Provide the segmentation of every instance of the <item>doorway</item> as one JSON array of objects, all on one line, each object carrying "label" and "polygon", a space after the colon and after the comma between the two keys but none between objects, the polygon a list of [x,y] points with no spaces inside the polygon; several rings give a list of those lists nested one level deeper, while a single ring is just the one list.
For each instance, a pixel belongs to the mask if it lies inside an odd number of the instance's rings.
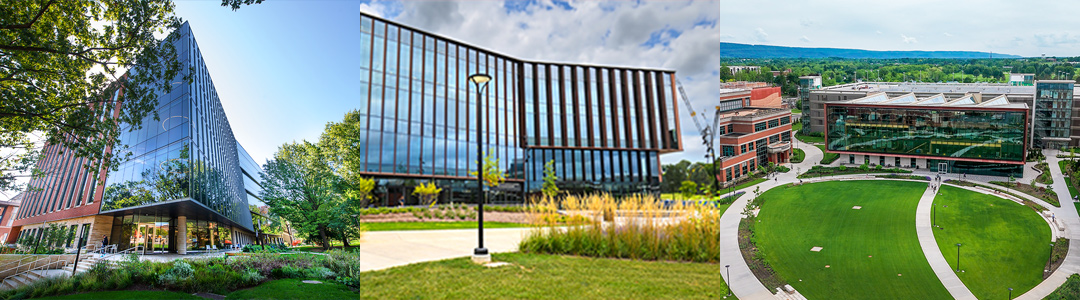
[{"label": "doorway", "polygon": [[942,162],[938,163],[938,173],[940,174],[944,174],[948,173],[948,163],[946,162]]}]

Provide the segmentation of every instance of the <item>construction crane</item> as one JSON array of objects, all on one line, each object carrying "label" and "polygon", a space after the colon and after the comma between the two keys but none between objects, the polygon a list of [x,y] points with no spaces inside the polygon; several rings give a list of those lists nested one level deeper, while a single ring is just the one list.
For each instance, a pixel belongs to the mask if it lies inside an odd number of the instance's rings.
[{"label": "construction crane", "polygon": [[716,157],[713,145],[715,131],[719,120],[718,116],[720,111],[717,105],[716,112],[717,116],[714,116],[714,121],[711,127],[708,126],[709,123],[704,114],[699,114],[693,107],[680,81],[676,80],[677,89],[696,127],[700,133],[706,150],[705,158],[711,162],[713,166],[712,171],[712,176],[714,179],[714,187],[719,190],[719,179],[717,176]]}]

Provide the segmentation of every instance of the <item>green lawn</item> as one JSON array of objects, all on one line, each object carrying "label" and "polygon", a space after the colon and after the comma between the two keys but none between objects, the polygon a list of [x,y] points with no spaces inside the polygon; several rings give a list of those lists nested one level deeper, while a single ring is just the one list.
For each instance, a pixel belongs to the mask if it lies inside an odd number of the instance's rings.
[{"label": "green lawn", "polygon": [[[915,231],[915,211],[920,197],[927,187],[926,183],[894,181],[844,181],[806,184],[801,186],[783,186],[772,189],[762,195],[765,201],[761,209],[755,235],[757,245],[777,273],[809,299],[949,299],[950,295],[934,274],[923,254]],[[811,247],[824,247],[820,252],[811,252]],[[862,206],[858,211],[852,206]]]},{"label": "green lawn", "polygon": [[790,129],[794,132],[802,130],[803,126],[801,122],[796,122],[792,123],[792,129]]},{"label": "green lawn", "polygon": [[[799,109],[792,109],[791,112],[793,114],[799,114],[803,112]],[[796,124],[801,124],[801,122],[796,122]]]},{"label": "green lawn", "polygon": [[103,291],[101,292],[93,292],[42,298],[33,298],[43,300],[57,300],[66,299],[90,300],[135,299],[155,299],[167,300],[180,299],[185,300],[189,299],[202,300],[206,299],[185,293],[165,291]]},{"label": "green lawn", "polygon": [[699,263],[680,263],[513,253],[492,254],[494,261],[507,262],[513,265],[496,268],[489,268],[471,263],[468,258],[462,258],[433,262],[415,264],[379,271],[367,272],[360,280],[362,286],[357,287],[360,299],[719,299],[729,291],[721,279],[722,265]]},{"label": "green lawn", "polygon": [[944,228],[935,232],[935,240],[952,269],[956,270],[957,243],[961,243],[960,252],[960,278],[979,299],[1002,299],[1008,297],[1007,287],[1014,288],[1013,295],[1022,294],[1041,282],[1044,268],[1049,257],[1050,228],[1038,214],[1029,208],[1009,200],[944,185],[935,199],[936,223]]},{"label": "green lawn", "polygon": [[319,280],[322,284],[313,284],[303,283],[301,279],[284,279],[280,280],[273,280],[252,288],[236,291],[229,294],[226,299],[335,299],[355,299],[360,297],[346,286],[331,280]]},{"label": "green lawn", "polygon": [[790,160],[791,163],[798,163],[802,162],[805,158],[806,154],[804,153],[806,152],[801,149],[795,148],[794,147],[792,156]]},{"label": "green lawn", "polygon": [[814,145],[819,148],[823,153],[824,154],[822,160],[818,163],[825,165],[829,164],[833,162],[839,158],[839,154],[835,153],[828,153],[825,145]]},{"label": "green lawn", "polygon": [[795,137],[799,140],[806,143],[824,143],[825,140],[824,137],[812,136],[804,135],[800,134],[802,133],[801,131],[797,133]]},{"label": "green lawn", "polygon": [[[474,229],[478,227],[477,222],[473,221],[457,221],[453,222],[374,222],[362,223],[370,231],[387,231],[410,230],[430,230],[453,229]],[[484,228],[506,228],[529,227],[529,224],[512,223],[504,222],[484,222]]]}]

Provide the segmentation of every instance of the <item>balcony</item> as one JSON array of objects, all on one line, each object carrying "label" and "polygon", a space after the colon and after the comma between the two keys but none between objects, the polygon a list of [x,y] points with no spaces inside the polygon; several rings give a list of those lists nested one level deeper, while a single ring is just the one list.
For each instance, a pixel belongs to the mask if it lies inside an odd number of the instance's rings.
[{"label": "balcony", "polygon": [[769,153],[777,153],[786,152],[791,149],[791,142],[777,142],[779,143],[775,143],[769,144],[767,149]]}]

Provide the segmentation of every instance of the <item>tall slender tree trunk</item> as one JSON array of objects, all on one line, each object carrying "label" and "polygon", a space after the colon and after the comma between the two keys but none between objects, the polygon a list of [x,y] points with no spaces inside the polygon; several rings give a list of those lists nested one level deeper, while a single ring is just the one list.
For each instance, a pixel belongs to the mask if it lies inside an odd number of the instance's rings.
[{"label": "tall slender tree trunk", "polygon": [[322,245],[323,250],[328,250],[330,246],[326,230],[325,225],[318,225],[319,235]]}]

